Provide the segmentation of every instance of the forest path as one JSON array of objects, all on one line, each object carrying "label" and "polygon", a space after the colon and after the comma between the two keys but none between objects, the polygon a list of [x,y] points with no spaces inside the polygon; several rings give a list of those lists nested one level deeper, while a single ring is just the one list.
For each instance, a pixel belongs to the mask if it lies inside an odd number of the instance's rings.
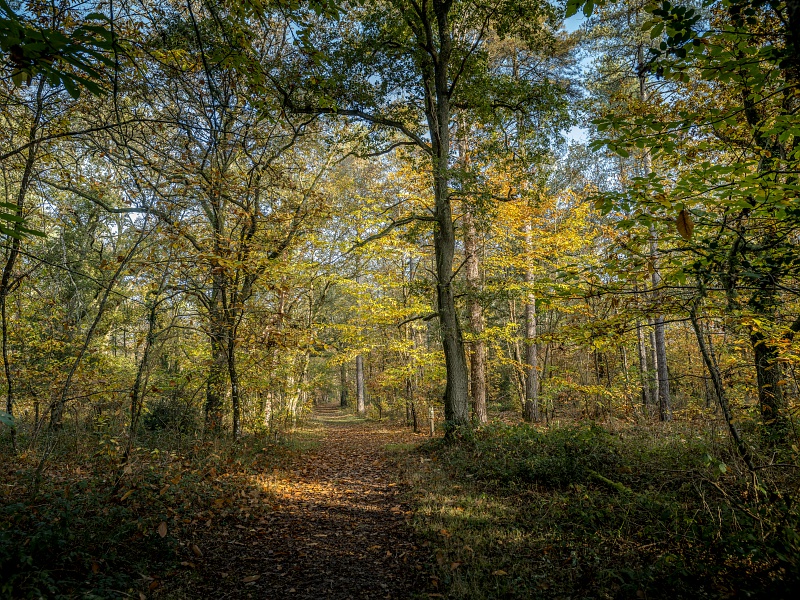
[{"label": "forest path", "polygon": [[314,433],[320,440],[319,446],[300,455],[296,464],[266,476],[265,486],[272,509],[260,523],[262,527],[248,530],[238,524],[239,531],[223,532],[229,544],[214,561],[220,571],[201,575],[202,581],[195,581],[192,592],[210,598],[292,599],[411,599],[422,575],[425,555],[415,544],[409,523],[410,509],[402,501],[403,486],[386,445],[414,443],[419,437],[396,425],[361,420],[342,412],[334,405],[316,407]]}]

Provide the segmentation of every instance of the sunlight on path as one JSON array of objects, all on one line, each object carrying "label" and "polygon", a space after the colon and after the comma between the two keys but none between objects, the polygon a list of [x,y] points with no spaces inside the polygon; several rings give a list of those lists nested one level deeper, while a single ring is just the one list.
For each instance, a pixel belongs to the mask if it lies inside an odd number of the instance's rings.
[{"label": "sunlight on path", "polygon": [[334,405],[316,408],[314,420],[322,426],[321,446],[302,455],[300,463],[285,471],[264,474],[255,479],[274,509],[241,539],[230,546],[229,551],[238,554],[233,561],[230,555],[225,559],[231,566],[224,578],[233,587],[220,594],[220,581],[207,583],[203,592],[217,598],[388,599],[410,599],[421,569],[421,555],[413,540],[406,519],[412,515],[402,501],[402,485],[387,457],[386,444],[409,443],[420,438],[402,428],[358,419],[342,413]]}]

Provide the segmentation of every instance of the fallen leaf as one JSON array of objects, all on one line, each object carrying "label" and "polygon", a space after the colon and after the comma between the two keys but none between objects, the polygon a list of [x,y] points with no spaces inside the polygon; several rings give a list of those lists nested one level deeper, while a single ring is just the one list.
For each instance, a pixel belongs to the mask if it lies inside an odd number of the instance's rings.
[{"label": "fallen leaf", "polygon": [[497,570],[492,572],[492,575],[499,576],[504,576],[508,573],[502,570]]},{"label": "fallen leaf", "polygon": [[196,544],[192,544],[191,546],[191,550],[194,555],[198,557],[202,557],[203,555],[202,551],[200,549]]},{"label": "fallen leaf", "polygon": [[92,572],[95,574],[99,573],[100,569],[100,565],[96,562],[93,561],[91,567]]},{"label": "fallen leaf", "polygon": [[188,567],[193,569],[197,567],[196,566],[194,563],[187,561],[182,561],[179,563],[183,566]]},{"label": "fallen leaf", "polygon": [[463,564],[460,562],[452,562],[450,566],[451,571],[453,571],[460,567]]},{"label": "fallen leaf", "polygon": [[258,573],[257,575],[253,575],[245,577],[242,580],[243,583],[247,583],[254,582],[260,579],[261,576]]},{"label": "fallen leaf", "polygon": [[120,499],[120,501],[124,501],[128,498],[133,494],[135,490],[133,489],[131,489],[123,495]]},{"label": "fallen leaf", "polygon": [[157,531],[160,537],[163,538],[167,535],[167,526],[166,522],[162,521],[159,525]]}]

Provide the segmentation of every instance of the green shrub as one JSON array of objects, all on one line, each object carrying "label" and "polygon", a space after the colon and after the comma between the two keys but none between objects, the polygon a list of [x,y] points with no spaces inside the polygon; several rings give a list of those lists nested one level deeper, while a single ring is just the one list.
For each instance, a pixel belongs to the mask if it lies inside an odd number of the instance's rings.
[{"label": "green shrub", "polygon": [[165,430],[179,432],[184,434],[194,432],[197,427],[198,419],[193,408],[165,398],[160,398],[149,405],[142,418],[142,426],[149,431]]},{"label": "green shrub", "polygon": [[0,507],[0,598],[120,598],[120,590],[131,590],[137,570],[146,557],[149,563],[174,557],[169,537],[163,540],[152,535],[145,537],[139,530],[139,519],[127,508],[106,502],[92,491],[81,485],[74,498],[66,498],[55,495],[43,496],[35,506],[18,503]]},{"label": "green shrub", "polygon": [[600,427],[569,427],[553,429],[543,433],[528,425],[521,424],[516,426],[492,425],[473,433],[462,433],[459,444],[448,450],[448,459],[477,479],[512,485],[537,484],[548,487],[561,487],[587,481],[589,471],[604,471],[616,469],[620,461],[613,436]]},{"label": "green shrub", "polygon": [[413,464],[420,469],[416,486],[419,496],[417,527],[436,548],[437,577],[448,589],[449,597],[466,599],[551,597],[680,598],[708,597],[790,598],[800,587],[800,509],[796,500],[800,473],[795,469],[759,470],[757,491],[752,478],[729,445],[687,429],[612,432],[592,424],[540,429],[523,424],[511,426],[495,424],[473,431],[456,430],[448,441],[434,441],[422,447],[430,459]]}]

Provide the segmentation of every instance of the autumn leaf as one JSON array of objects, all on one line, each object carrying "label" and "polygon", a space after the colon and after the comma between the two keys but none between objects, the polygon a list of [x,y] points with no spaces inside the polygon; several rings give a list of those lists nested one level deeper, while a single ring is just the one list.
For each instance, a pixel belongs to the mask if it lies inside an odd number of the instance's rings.
[{"label": "autumn leaf", "polygon": [[247,583],[254,582],[260,579],[261,576],[258,574],[245,577],[242,580],[243,583]]},{"label": "autumn leaf", "polygon": [[192,544],[191,546],[191,550],[194,555],[198,557],[202,557],[203,555],[202,551],[200,549],[196,544]]},{"label": "autumn leaf", "polygon": [[160,537],[163,538],[167,535],[167,531],[168,531],[166,522],[162,521],[159,525],[157,529],[157,531]]},{"label": "autumn leaf", "polygon": [[691,239],[694,227],[694,224],[689,213],[686,209],[682,209],[677,218],[677,229],[681,236],[687,241]]}]

